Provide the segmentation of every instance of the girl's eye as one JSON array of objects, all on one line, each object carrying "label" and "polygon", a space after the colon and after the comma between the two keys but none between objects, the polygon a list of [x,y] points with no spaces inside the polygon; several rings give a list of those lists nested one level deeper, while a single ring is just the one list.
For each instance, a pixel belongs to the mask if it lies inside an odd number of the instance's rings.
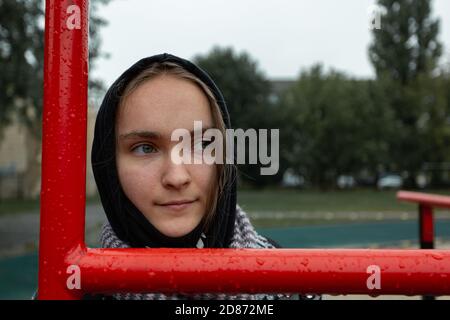
[{"label": "girl's eye", "polygon": [[197,143],[196,144],[195,142],[194,151],[197,150],[196,146],[201,146],[201,150],[205,149],[205,148],[214,141],[211,140],[202,140]]},{"label": "girl's eye", "polygon": [[203,140],[202,143],[202,147],[205,148],[214,141],[210,140]]},{"label": "girl's eye", "polygon": [[142,144],[138,146],[137,146],[132,149],[133,152],[140,154],[148,154],[153,153],[156,148],[149,144]]}]

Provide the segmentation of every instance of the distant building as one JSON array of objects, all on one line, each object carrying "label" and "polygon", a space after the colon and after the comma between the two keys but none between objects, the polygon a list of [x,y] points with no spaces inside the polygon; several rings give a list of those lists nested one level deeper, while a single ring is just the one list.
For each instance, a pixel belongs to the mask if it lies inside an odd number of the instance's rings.
[{"label": "distant building", "polygon": [[26,143],[26,135],[25,128],[21,127],[13,118],[12,124],[3,129],[3,138],[0,142],[0,199],[15,197],[19,196],[21,192],[22,175],[26,169],[27,152]]},{"label": "distant building", "polygon": [[[27,171],[27,160],[29,149],[26,142],[27,136],[25,128],[16,121],[13,120],[11,125],[4,128],[3,134],[3,138],[0,142],[0,199],[13,198],[20,197],[27,194],[34,198],[38,197],[40,193],[40,179],[32,186],[28,186],[29,190],[24,190],[24,176]],[[94,132],[95,120],[97,110],[90,107],[88,111],[87,138],[87,160],[86,192],[87,196],[91,196],[95,195],[97,191],[90,161],[92,144]],[[40,165],[41,153],[35,155]]]},{"label": "distant building", "polygon": [[269,96],[270,102],[275,103],[279,101],[281,94],[295,83],[295,80],[289,79],[273,79],[269,81],[271,86],[271,92]]}]

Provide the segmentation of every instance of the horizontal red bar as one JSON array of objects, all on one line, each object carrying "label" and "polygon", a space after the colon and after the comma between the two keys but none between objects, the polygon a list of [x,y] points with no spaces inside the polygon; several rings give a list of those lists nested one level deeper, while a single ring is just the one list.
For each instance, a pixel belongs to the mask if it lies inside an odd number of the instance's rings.
[{"label": "horizontal red bar", "polygon": [[287,293],[366,294],[372,295],[387,294],[416,295],[432,294],[437,295],[450,295],[450,250],[419,250],[329,249],[167,249],[88,249],[84,253],[72,255],[67,262],[80,266],[81,290],[88,292],[136,292],[191,293],[198,292],[253,293],[258,292]]},{"label": "horizontal red bar", "polygon": [[431,206],[436,207],[450,208],[450,196],[444,196],[440,195],[430,194],[416,192],[402,191],[397,192],[397,198],[398,200],[411,202],[423,204]]}]

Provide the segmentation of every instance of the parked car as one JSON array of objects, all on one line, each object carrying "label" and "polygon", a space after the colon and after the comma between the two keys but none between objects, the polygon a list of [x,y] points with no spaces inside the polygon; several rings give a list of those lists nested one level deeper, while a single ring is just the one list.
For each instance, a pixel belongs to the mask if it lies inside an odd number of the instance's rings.
[{"label": "parked car", "polygon": [[337,184],[338,188],[342,189],[346,189],[355,187],[356,186],[356,182],[353,176],[345,175],[340,175],[337,179]]},{"label": "parked car", "polygon": [[421,173],[416,176],[416,182],[417,186],[421,189],[423,189],[427,187],[429,183],[429,181],[427,177],[424,173]]},{"label": "parked car", "polygon": [[403,183],[403,179],[401,176],[394,174],[389,174],[382,177],[378,180],[377,185],[378,189],[397,189],[402,187]]},{"label": "parked car", "polygon": [[293,170],[289,168],[285,172],[283,176],[282,182],[282,186],[287,187],[304,187],[305,185],[305,179],[303,176],[295,174]]}]

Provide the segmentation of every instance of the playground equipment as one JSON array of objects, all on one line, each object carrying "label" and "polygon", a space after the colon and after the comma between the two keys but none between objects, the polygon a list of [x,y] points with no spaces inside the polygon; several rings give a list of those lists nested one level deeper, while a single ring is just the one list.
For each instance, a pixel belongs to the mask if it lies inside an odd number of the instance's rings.
[{"label": "playground equipment", "polygon": [[[86,146],[88,52],[88,0],[47,0],[46,5],[44,109],[43,116],[43,144],[38,299],[80,299],[85,293],[142,292],[254,292],[359,294],[450,295],[450,250],[372,250],[267,249],[263,250],[249,249],[95,249],[87,248],[84,240],[85,206]],[[420,205],[423,247],[432,247],[432,206],[450,207],[450,199],[401,192],[398,199],[418,202]]]}]

